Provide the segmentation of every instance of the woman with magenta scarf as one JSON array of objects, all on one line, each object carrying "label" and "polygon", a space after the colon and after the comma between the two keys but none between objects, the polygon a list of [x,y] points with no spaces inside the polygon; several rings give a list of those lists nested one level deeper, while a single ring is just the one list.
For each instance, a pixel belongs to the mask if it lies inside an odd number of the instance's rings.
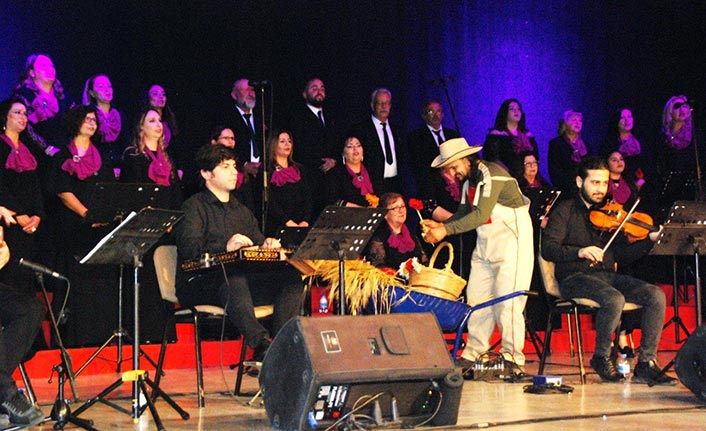
[{"label": "woman with magenta scarf", "polygon": [[376,201],[376,190],[382,189],[381,184],[373,183],[363,163],[364,151],[360,141],[357,137],[351,136],[345,139],[342,152],[343,164],[338,164],[326,174],[328,202],[339,206],[354,207],[363,207],[374,206],[370,201]]},{"label": "woman with magenta scarf", "polygon": [[[282,227],[308,227],[311,223],[312,204],[311,193],[323,193],[309,188],[304,167],[293,160],[294,143],[290,131],[273,131],[268,141],[269,191],[266,225],[264,231],[266,236],[275,237]],[[258,176],[257,184],[262,184],[262,170]]]},{"label": "woman with magenta scarf", "polygon": [[563,115],[559,122],[559,136],[553,139],[549,143],[548,156],[548,165],[550,178],[553,185],[562,191],[561,199],[572,196],[576,191],[576,169],[582,158],[587,155],[589,146],[581,137],[582,125],[582,113],[571,110],[567,110]]},{"label": "woman with magenta scarf", "polygon": [[123,150],[126,143],[124,122],[122,114],[114,107],[112,103],[114,94],[112,84],[108,76],[102,74],[98,74],[88,79],[85,84],[82,99],[82,104],[95,106],[100,125],[101,139],[101,144],[108,148],[110,157],[114,164],[118,164],[122,155]]},{"label": "woman with magenta scarf", "polygon": [[19,99],[8,99],[0,103],[0,122],[2,129],[0,136],[0,182],[4,191],[3,201],[8,208],[15,212],[16,224],[5,227],[5,238],[12,246],[12,259],[0,272],[0,280],[6,284],[15,286],[24,290],[29,294],[34,294],[33,273],[20,269],[16,262],[19,258],[33,259],[36,233],[45,217],[42,194],[37,168],[38,162],[22,139],[26,139],[27,115],[27,106]]},{"label": "woman with magenta scarf", "polygon": [[134,129],[132,144],[124,151],[120,178],[120,182],[133,183],[154,183],[166,187],[169,191],[168,209],[180,209],[182,201],[181,186],[178,172],[164,146],[164,130],[159,112],[153,109],[147,109],[141,113]]},{"label": "woman with magenta scarf", "polygon": [[[112,314],[114,307],[93,307],[89,310],[79,304],[93,303],[98,304],[117,304],[117,294],[113,297],[118,278],[117,267],[113,265],[81,265],[76,258],[85,256],[114,226],[107,223],[97,223],[91,216],[90,200],[95,183],[115,182],[112,166],[106,153],[100,152],[97,145],[100,140],[96,133],[99,128],[98,115],[94,106],[79,106],[66,113],[65,124],[71,140],[55,157],[48,189],[62,202],[58,209],[59,233],[57,244],[58,252],[56,270],[71,280],[72,291],[68,298],[66,314],[72,323],[61,330],[64,343],[68,346],[84,343],[89,344],[102,341],[111,335],[111,325],[100,326],[97,322],[114,322],[117,317]],[[57,282],[53,305],[55,311],[59,313],[66,294],[66,284]],[[81,316],[70,317],[80,312]]]},{"label": "woman with magenta scarf", "polygon": [[395,193],[385,193],[380,197],[379,208],[385,211],[384,221],[380,226],[371,239],[365,254],[368,261],[375,266],[397,270],[403,262],[416,256],[420,262],[426,264],[428,260],[419,240],[414,237],[406,225],[407,208],[402,195]]}]

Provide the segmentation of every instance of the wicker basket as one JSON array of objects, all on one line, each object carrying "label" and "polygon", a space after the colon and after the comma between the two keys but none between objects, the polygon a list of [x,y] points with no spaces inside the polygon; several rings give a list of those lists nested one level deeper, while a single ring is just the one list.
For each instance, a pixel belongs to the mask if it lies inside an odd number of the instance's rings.
[{"label": "wicker basket", "polygon": [[[446,299],[454,300],[458,299],[467,283],[464,279],[458,276],[452,271],[451,267],[454,258],[453,247],[449,242],[444,242],[438,245],[431,257],[428,268],[423,266],[421,272],[411,271],[409,283],[411,290]],[[444,268],[440,269],[434,268],[435,259],[440,251],[444,247],[449,248],[449,258]]]}]

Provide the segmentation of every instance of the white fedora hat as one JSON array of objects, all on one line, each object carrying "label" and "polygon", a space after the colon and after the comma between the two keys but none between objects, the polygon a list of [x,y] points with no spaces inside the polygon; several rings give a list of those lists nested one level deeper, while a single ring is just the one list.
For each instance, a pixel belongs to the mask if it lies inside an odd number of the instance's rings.
[{"label": "white fedora hat", "polygon": [[432,168],[438,168],[443,167],[455,161],[481,151],[482,146],[470,146],[464,138],[455,138],[443,142],[439,147],[440,155],[434,159],[431,165]]}]

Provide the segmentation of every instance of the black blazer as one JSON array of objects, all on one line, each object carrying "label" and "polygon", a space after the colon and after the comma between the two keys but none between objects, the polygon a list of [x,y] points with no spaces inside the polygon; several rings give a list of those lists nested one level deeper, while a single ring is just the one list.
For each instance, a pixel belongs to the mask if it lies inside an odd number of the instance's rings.
[{"label": "black blazer", "polygon": [[[373,183],[378,182],[384,184],[384,168],[386,163],[383,148],[384,144],[380,142],[375,125],[371,119],[367,119],[353,126],[351,134],[359,138],[364,150],[364,162]],[[394,140],[394,149],[397,162],[398,173],[397,179],[403,190],[382,190],[380,194],[390,191],[406,191],[410,185],[410,175],[407,162],[406,144],[398,130],[398,128],[393,126],[387,133],[391,133]]]},{"label": "black blazer", "polygon": [[[418,191],[422,188],[423,183],[426,182],[429,176],[433,170],[431,166],[432,161],[439,155],[439,150],[436,142],[436,138],[426,125],[410,132],[407,143],[409,152],[410,166]],[[459,133],[455,129],[443,128],[444,136],[447,140],[460,137]]]},{"label": "black blazer", "polygon": [[322,164],[322,158],[331,158],[340,163],[342,144],[336,130],[336,123],[334,118],[328,110],[324,110],[325,128],[319,119],[306,104],[302,104],[293,112],[286,123],[293,136],[295,156],[298,162],[304,165],[311,172],[316,172]]},{"label": "black blazer", "polygon": [[241,166],[250,161],[250,141],[253,140],[253,144],[258,146],[259,151],[262,155],[262,138],[261,134],[262,124],[260,120],[261,113],[256,109],[250,112],[254,115],[255,133],[254,139],[252,131],[243,118],[232,100],[226,107],[222,119],[222,124],[227,127],[232,129],[234,133],[236,141],[235,150],[238,166]]}]

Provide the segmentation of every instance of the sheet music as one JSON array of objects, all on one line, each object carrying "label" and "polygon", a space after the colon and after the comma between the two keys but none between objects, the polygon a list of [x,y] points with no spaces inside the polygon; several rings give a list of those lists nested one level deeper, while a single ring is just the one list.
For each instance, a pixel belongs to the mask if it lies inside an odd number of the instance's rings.
[{"label": "sheet music", "polygon": [[89,260],[106,242],[113,238],[114,234],[126,224],[133,218],[138,214],[133,210],[124,220],[107,235],[100,240],[89,253],[80,260],[80,263],[83,264]]}]

